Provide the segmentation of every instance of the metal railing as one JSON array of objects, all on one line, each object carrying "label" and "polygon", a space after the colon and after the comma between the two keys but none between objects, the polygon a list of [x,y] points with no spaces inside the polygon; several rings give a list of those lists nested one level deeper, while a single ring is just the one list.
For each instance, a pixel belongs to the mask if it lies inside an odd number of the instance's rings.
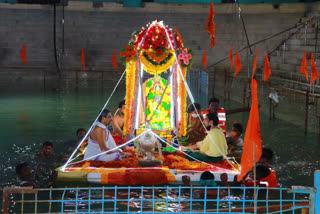
[{"label": "metal railing", "polygon": [[[315,187],[305,187],[297,186],[290,188],[246,187],[215,187],[193,186],[129,186],[95,187],[59,188],[31,189],[12,187],[5,188],[3,192],[3,213],[66,213],[70,212],[75,213],[134,213],[138,212],[149,213],[167,213],[171,212],[186,213],[254,213],[258,212],[267,213],[279,213],[301,211],[305,212],[307,208],[310,213],[320,213],[320,171],[315,171]],[[256,189],[257,199],[254,199],[253,195],[254,189]]]}]

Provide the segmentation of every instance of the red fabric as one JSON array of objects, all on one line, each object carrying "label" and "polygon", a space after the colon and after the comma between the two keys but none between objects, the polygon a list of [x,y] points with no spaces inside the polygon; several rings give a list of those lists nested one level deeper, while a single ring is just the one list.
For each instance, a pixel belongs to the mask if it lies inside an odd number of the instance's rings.
[{"label": "red fabric", "polygon": [[134,170],[129,169],[127,171],[126,169],[128,182],[127,186],[128,185],[155,185],[168,183],[168,180],[164,170],[160,169],[132,169]]},{"label": "red fabric", "polygon": [[213,2],[212,0],[210,7],[209,15],[207,20],[205,28],[208,32],[208,33],[211,37],[211,43],[210,48],[213,48],[215,44],[215,23],[213,21],[214,15]]},{"label": "red fabric", "polygon": [[304,74],[306,76],[306,80],[309,81],[307,66],[306,52],[304,52],[304,54],[300,69],[300,73]]},{"label": "red fabric", "polygon": [[314,59],[314,53],[312,53],[311,56],[311,71],[312,69],[311,78],[311,84],[315,84],[314,83],[317,79],[319,76],[316,66]]},{"label": "red fabric", "polygon": [[229,56],[230,62],[230,69],[232,69],[234,65],[233,60],[233,50],[231,45]]},{"label": "red fabric", "polygon": [[242,68],[241,62],[239,54],[239,53],[237,50],[236,57],[235,71],[235,75],[234,76],[236,77],[238,73],[239,73]]},{"label": "red fabric", "polygon": [[264,80],[263,80],[265,83],[271,74],[271,71],[268,58],[267,53],[265,53],[264,68]]},{"label": "red fabric", "polygon": [[127,143],[127,138],[124,138],[119,134],[115,132],[113,132],[111,133],[114,140],[117,145],[120,145],[125,143],[126,141]]},{"label": "red fabric", "polygon": [[252,92],[252,104],[250,112],[250,114],[247,126],[244,139],[243,151],[241,159],[241,170],[239,175],[237,178],[238,182],[239,181],[251,170],[254,165],[254,150],[253,146],[255,141],[255,151],[256,155],[255,158],[256,163],[259,160],[262,153],[261,144],[260,128],[259,117],[258,101],[257,90],[257,84],[256,80],[252,78],[251,82]]},{"label": "red fabric", "polygon": [[[270,169],[270,174],[266,177],[261,179],[256,182],[256,186],[259,186],[264,185],[259,182],[268,182],[268,187],[272,188],[276,188],[278,185],[276,174],[274,170]],[[244,179],[243,184],[247,187],[253,187],[254,185],[254,180],[251,173],[251,175],[247,175]]]},{"label": "red fabric", "polygon": [[269,186],[269,187],[274,188],[278,186],[278,184],[276,174],[274,170],[270,170],[270,174],[266,177],[259,180],[259,184],[262,180],[264,182],[268,182]]},{"label": "red fabric", "polygon": [[84,50],[85,49],[81,48],[81,60],[83,67],[84,72],[85,70],[85,61]]},{"label": "red fabric", "polygon": [[206,53],[206,49],[205,47],[202,60],[202,64],[204,65],[206,72],[207,70],[207,60]]},{"label": "red fabric", "polygon": [[26,67],[27,65],[27,61],[26,50],[24,42],[23,44],[23,48],[22,46],[20,57],[23,62],[25,65]]},{"label": "red fabric", "polygon": [[256,69],[257,59],[258,53],[258,49],[256,49],[255,59],[254,60],[253,67],[252,77],[253,79],[254,75]]},{"label": "red fabric", "polygon": [[114,51],[112,59],[112,66],[114,67],[117,72],[118,70],[118,65],[117,60],[116,51],[114,48]]}]

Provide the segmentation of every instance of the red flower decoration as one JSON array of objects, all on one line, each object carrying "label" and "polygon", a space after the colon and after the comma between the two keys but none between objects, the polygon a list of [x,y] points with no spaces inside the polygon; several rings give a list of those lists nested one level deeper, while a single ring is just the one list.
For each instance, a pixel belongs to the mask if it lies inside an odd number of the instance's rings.
[{"label": "red flower decoration", "polygon": [[161,54],[162,53],[162,49],[160,48],[158,48],[157,51],[158,54]]}]

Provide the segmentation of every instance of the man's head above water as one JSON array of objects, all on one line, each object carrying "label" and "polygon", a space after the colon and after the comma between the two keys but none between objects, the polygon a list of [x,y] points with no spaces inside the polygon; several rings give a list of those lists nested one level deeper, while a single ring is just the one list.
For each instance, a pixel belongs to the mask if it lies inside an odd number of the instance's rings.
[{"label": "man's head above water", "polygon": [[48,141],[47,141],[43,143],[42,148],[42,152],[45,157],[47,157],[51,155],[53,151],[53,143],[52,143]]}]

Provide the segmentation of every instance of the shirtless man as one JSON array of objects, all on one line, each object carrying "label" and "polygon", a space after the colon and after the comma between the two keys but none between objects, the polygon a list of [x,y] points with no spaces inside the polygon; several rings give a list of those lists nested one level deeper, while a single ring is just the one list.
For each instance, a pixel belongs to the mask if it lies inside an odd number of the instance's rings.
[{"label": "shirtless man", "polygon": [[107,127],[112,121],[112,116],[109,110],[108,109],[104,109],[101,113],[98,119],[99,122],[96,122],[94,127],[91,133],[89,138],[88,145],[85,152],[84,157],[85,160],[104,161],[113,161],[118,160],[121,158],[127,157],[131,155],[131,153],[126,153],[121,151],[121,149],[115,150],[113,150],[107,153],[101,154],[103,152],[108,151],[115,148],[116,146],[115,142],[112,136]]},{"label": "shirtless man", "polygon": [[113,117],[112,122],[113,132],[114,132],[122,136],[123,136],[124,117],[125,104],[125,100],[124,100],[120,102],[118,108],[118,113]]}]

